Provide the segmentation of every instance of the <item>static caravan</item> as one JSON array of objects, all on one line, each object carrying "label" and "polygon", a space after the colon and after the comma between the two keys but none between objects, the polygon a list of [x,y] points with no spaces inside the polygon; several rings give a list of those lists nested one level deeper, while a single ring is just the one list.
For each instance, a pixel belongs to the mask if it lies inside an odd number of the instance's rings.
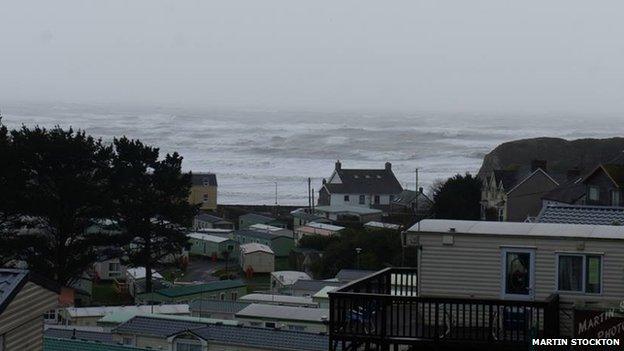
[{"label": "static caravan", "polygon": [[238,243],[234,240],[226,237],[208,234],[206,233],[196,232],[188,234],[189,242],[191,244],[190,251],[191,254],[211,257],[215,259],[225,259],[224,253],[229,252],[229,259],[236,258],[238,255]]},{"label": "static caravan", "polygon": [[412,262],[418,269],[418,296],[448,297],[474,299],[493,299],[523,301],[544,301],[554,294],[559,295],[559,333],[563,336],[572,336],[575,332],[583,332],[581,316],[589,316],[619,308],[624,292],[624,226],[589,225],[441,220],[423,220],[405,232],[405,244],[418,247],[418,262]]},{"label": "static caravan", "polygon": [[272,249],[266,245],[255,243],[240,244],[240,253],[239,262],[243,271],[253,273],[269,273],[274,271],[275,267],[275,255]]}]

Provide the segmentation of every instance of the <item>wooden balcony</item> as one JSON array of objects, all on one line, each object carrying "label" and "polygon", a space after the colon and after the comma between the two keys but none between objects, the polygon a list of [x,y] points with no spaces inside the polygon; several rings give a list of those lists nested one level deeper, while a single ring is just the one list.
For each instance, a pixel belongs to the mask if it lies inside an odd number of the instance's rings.
[{"label": "wooden balcony", "polygon": [[417,296],[417,272],[415,268],[388,268],[356,281],[330,293],[330,350],[410,350],[417,345],[419,350],[428,347],[449,349],[455,346],[459,349],[466,349],[468,345],[478,349],[526,349],[532,338],[547,337],[557,337],[559,333],[559,310],[558,295],[552,295],[545,301],[516,301],[493,299],[481,299]]}]

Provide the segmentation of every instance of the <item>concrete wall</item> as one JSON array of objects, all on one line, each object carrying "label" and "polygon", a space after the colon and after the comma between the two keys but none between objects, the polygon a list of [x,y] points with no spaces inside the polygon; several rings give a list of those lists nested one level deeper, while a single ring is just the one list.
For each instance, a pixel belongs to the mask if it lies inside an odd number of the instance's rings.
[{"label": "concrete wall", "polygon": [[27,282],[14,298],[9,304],[0,316],[0,333],[4,338],[4,350],[9,351],[18,350],[39,351],[43,349],[43,315],[45,312],[56,308],[58,304],[58,296],[57,294],[31,282]]}]

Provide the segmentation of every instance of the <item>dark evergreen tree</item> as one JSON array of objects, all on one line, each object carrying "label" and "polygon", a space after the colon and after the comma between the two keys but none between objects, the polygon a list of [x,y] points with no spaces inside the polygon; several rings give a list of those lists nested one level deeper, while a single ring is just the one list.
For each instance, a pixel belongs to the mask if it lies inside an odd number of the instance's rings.
[{"label": "dark evergreen tree", "polygon": [[458,174],[450,178],[444,183],[437,183],[433,188],[433,211],[435,218],[444,219],[476,220],[480,219],[481,180],[467,173],[463,176]]},{"label": "dark evergreen tree", "polygon": [[[12,164],[8,173],[3,176],[2,185],[9,192],[11,201],[3,201],[6,213],[14,214],[12,226],[21,230],[14,237],[15,258],[27,262],[29,269],[40,273],[64,285],[69,285],[99,258],[99,248],[107,242],[106,235],[97,231],[98,224],[107,217],[108,201],[108,182],[111,166],[112,148],[80,131],[67,130],[57,127],[49,130],[38,127],[31,129],[24,127],[11,131],[8,149]],[[6,145],[5,132],[0,137]]]},{"label": "dark evergreen tree", "polygon": [[146,268],[146,292],[152,292],[152,270],[163,258],[175,256],[188,246],[187,231],[198,208],[187,203],[191,185],[191,174],[181,172],[182,157],[175,153],[166,155],[164,159],[159,160],[159,149],[145,145],[141,142],[123,137],[114,141],[115,155],[113,163],[113,171],[111,192],[113,196],[113,217],[125,233],[126,242],[125,259],[130,266]]}]

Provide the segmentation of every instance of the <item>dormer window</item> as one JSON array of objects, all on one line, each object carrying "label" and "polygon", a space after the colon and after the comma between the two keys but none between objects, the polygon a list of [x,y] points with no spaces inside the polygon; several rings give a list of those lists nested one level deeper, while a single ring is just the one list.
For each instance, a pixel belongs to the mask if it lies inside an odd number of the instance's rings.
[{"label": "dormer window", "polygon": [[209,186],[210,184],[210,183],[208,178],[204,178],[203,181],[203,186]]},{"label": "dormer window", "polygon": [[600,188],[597,186],[589,186],[588,193],[588,199],[591,201],[596,201],[596,202],[600,200]]}]

